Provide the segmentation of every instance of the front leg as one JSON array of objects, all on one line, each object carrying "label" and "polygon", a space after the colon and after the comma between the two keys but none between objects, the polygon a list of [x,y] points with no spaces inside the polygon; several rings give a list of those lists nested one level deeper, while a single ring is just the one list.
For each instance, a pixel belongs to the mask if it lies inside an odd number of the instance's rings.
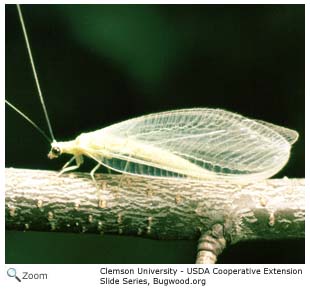
[{"label": "front leg", "polygon": [[[74,156],[65,164],[61,170],[58,175],[59,176],[64,173],[70,171],[72,171],[78,169],[83,162],[83,156],[81,155],[76,155]],[[76,165],[70,166],[69,167],[67,166],[75,160],[76,161]]]},{"label": "front leg", "polygon": [[69,161],[65,163],[61,170],[61,171],[68,167],[68,165],[69,165],[74,161],[76,157],[74,156],[72,156],[72,157]]}]

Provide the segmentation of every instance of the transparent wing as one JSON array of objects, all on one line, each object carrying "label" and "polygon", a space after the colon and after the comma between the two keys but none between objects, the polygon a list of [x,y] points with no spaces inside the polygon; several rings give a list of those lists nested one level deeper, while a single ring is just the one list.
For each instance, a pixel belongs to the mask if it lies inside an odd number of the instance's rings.
[{"label": "transparent wing", "polygon": [[103,136],[112,136],[126,141],[124,150],[109,148],[114,158],[106,158],[97,151],[96,158],[109,167],[118,171],[133,174],[166,177],[185,176],[204,179],[213,178],[220,178],[240,180],[254,180],[267,178],[278,172],[286,163],[289,157],[291,145],[297,138],[297,132],[268,123],[249,119],[237,114],[218,109],[190,109],[186,110],[179,110],[147,115],[129,120],[113,125],[102,130]]},{"label": "transparent wing", "polygon": [[280,126],[264,121],[260,120],[254,120],[256,121],[266,126],[267,126],[276,131],[281,135],[292,145],[298,140],[299,136],[298,132],[297,132],[294,130],[290,129]]}]

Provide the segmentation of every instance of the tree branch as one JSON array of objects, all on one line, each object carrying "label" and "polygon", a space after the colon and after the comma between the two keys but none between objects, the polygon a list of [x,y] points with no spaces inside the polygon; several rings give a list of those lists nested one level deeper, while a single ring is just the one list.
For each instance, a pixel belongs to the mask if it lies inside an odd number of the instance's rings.
[{"label": "tree branch", "polygon": [[58,177],[57,173],[50,171],[15,169],[5,170],[6,210],[6,229],[73,232],[110,233],[144,236],[160,239],[199,239],[197,263],[214,263],[228,241],[233,244],[242,240],[300,238],[304,237],[305,218],[304,179],[270,179],[246,185],[239,185],[223,181],[196,181],[184,179],[166,180],[119,175],[96,174],[96,178],[99,188],[94,185],[88,173],[69,173]]}]

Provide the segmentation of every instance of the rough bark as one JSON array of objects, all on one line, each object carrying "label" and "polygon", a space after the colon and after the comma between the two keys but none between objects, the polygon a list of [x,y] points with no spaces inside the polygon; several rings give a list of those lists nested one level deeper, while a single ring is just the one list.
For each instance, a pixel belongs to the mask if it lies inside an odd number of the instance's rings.
[{"label": "rough bark", "polygon": [[88,173],[79,173],[75,172],[59,176],[54,172],[49,171],[18,169],[6,169],[5,174],[6,206],[6,228],[18,230],[107,233],[144,236],[161,239],[199,239],[197,263],[214,263],[217,255],[224,249],[226,242],[235,243],[241,240],[258,239],[280,239],[304,237],[305,220],[304,179],[270,179],[246,185],[240,185],[222,181],[196,181],[184,179],[166,180],[117,175],[97,174],[96,178],[99,188],[95,186]]}]

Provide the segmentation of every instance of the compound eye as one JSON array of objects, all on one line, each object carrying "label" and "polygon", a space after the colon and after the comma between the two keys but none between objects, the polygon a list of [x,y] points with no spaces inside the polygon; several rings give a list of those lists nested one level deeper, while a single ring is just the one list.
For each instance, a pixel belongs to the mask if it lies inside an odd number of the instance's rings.
[{"label": "compound eye", "polygon": [[52,153],[53,154],[57,156],[61,154],[61,151],[59,147],[54,147],[51,149]]}]

